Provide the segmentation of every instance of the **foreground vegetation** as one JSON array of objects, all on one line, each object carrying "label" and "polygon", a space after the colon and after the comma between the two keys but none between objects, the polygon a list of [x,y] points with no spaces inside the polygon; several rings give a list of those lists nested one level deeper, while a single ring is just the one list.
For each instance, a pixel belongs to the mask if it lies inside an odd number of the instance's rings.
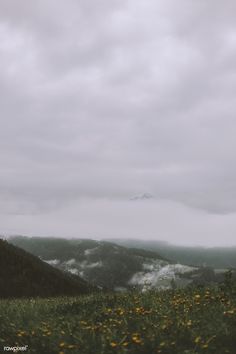
[{"label": "foreground vegetation", "polygon": [[0,352],[3,352],[3,346],[21,346],[28,345],[29,353],[65,354],[70,353],[93,354],[110,354],[117,353],[150,354],[154,353],[173,354],[183,354],[204,353],[221,354],[225,353],[236,354],[236,300],[233,287],[225,285],[222,289],[210,288],[196,288],[183,290],[156,292],[152,291],[142,294],[136,292],[123,294],[95,294],[72,298],[17,300],[0,300]]}]

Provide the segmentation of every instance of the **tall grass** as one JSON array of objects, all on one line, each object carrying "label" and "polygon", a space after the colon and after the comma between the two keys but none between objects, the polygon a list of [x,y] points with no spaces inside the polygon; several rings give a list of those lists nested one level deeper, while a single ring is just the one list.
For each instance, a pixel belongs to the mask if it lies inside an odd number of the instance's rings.
[{"label": "tall grass", "polygon": [[100,294],[71,298],[8,300],[0,300],[0,352],[3,352],[3,346],[19,346],[28,345],[28,353],[49,354],[65,354],[69,353],[92,354],[111,354],[115,353],[150,354],[155,353],[176,354],[210,353],[215,354],[236,354],[236,298],[234,292],[215,288],[194,289],[158,292],[152,291],[146,293]]}]

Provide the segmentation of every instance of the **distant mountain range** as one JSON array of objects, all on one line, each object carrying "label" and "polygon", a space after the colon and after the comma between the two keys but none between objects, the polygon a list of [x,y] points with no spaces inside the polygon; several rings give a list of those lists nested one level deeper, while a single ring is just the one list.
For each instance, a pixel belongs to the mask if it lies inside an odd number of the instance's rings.
[{"label": "distant mountain range", "polygon": [[36,296],[45,297],[67,295],[74,295],[85,294],[95,289],[87,284],[88,283],[79,277],[71,274],[62,272],[39,259],[39,258],[11,244],[4,240],[0,239],[0,298],[19,297],[32,297]]},{"label": "distant mountain range", "polygon": [[152,240],[124,239],[115,239],[109,240],[124,247],[133,248],[133,247],[147,250],[157,251],[163,257],[175,262],[188,265],[200,267],[203,266],[207,266],[215,268],[232,268],[236,269],[236,246],[232,247],[203,247],[179,246],[170,244],[164,241]]},{"label": "distant mountain range", "polygon": [[17,237],[11,237],[9,241],[38,257],[46,263],[58,269],[71,274],[79,276],[89,283],[102,289],[121,291],[125,291],[135,287],[142,290],[152,287],[162,289],[184,287],[191,284],[204,284],[218,281],[223,279],[222,275],[224,270],[217,273],[212,269],[205,267],[200,268],[192,265],[185,265],[178,262],[169,261],[167,258],[162,256],[156,251],[125,247],[112,242],[83,239],[71,239],[30,237]]}]

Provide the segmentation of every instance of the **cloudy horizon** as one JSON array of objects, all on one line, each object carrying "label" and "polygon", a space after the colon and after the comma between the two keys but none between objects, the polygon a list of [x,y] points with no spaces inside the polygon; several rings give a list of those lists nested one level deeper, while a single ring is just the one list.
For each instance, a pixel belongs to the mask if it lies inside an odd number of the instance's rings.
[{"label": "cloudy horizon", "polygon": [[[156,1],[90,0],[49,0],[43,0],[26,3],[11,0],[0,2],[0,234],[53,235],[77,237],[120,237],[164,240],[178,244],[235,246],[236,220],[236,166],[235,161],[236,103],[234,95],[236,87],[236,26],[234,17],[236,4],[233,0],[226,1],[160,0]],[[152,195],[150,199],[129,200],[145,193]]]}]

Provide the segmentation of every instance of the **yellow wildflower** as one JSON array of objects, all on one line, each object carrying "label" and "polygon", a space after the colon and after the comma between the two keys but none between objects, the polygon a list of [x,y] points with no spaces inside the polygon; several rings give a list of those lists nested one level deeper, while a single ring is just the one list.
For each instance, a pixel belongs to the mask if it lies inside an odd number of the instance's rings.
[{"label": "yellow wildflower", "polygon": [[72,345],[68,345],[67,348],[69,349],[73,349],[77,346],[70,344]]},{"label": "yellow wildflower", "polygon": [[117,347],[117,343],[116,342],[112,342],[111,341],[110,346],[113,348]]},{"label": "yellow wildflower", "polygon": [[207,343],[203,345],[202,346],[203,349],[207,349],[208,348],[208,344]]}]

